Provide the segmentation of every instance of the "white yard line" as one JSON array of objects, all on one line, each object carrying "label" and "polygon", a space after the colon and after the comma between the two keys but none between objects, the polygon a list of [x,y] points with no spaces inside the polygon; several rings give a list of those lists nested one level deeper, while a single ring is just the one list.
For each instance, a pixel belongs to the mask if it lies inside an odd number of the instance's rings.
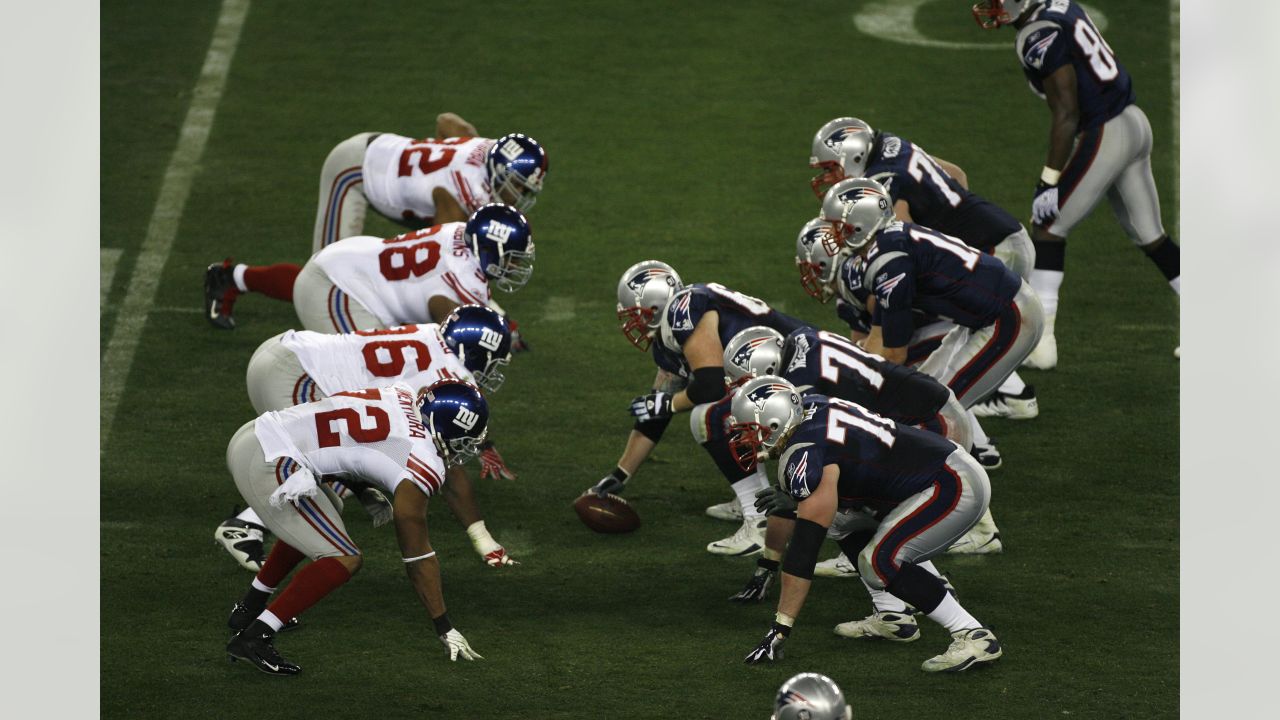
[{"label": "white yard line", "polygon": [[1180,245],[1183,240],[1180,233],[1181,206],[1180,201],[1180,0],[1171,0],[1170,13],[1171,55],[1171,83],[1173,166],[1173,184],[1172,199],[1174,210],[1174,234]]},{"label": "white yard line", "polygon": [[193,93],[190,106],[180,131],[178,142],[165,173],[156,204],[123,301],[101,363],[101,448],[107,448],[113,424],[139,342],[156,295],[159,281],[171,251],[192,185],[205,149],[249,7],[249,0],[223,0],[211,43]]},{"label": "white yard line", "polygon": [[112,285],[117,267],[123,250],[118,248],[100,248],[100,315],[105,309],[107,298]]},{"label": "white yard line", "polygon": [[546,301],[541,321],[546,322],[566,322],[576,318],[576,302],[573,297],[563,296],[552,296]]}]

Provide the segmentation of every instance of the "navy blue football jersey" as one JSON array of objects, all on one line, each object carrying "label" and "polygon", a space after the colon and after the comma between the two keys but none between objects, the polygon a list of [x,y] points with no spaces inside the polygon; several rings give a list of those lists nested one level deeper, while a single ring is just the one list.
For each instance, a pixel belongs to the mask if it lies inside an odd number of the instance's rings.
[{"label": "navy blue football jersey", "polygon": [[1068,0],[1053,0],[1035,11],[1027,24],[1019,30],[1016,47],[1022,68],[1034,92],[1044,98],[1043,81],[1068,63],[1073,66],[1077,80],[1077,100],[1079,107],[1079,131],[1084,132],[1096,128],[1118,115],[1136,100],[1131,78],[1079,3]]},{"label": "navy blue football jersey", "polygon": [[856,404],[811,393],[804,398],[805,419],[791,437],[779,461],[780,486],[797,499],[805,499],[817,488],[825,467],[834,464],[839,468],[838,494],[840,507],[868,510],[878,515],[887,512],[904,500],[930,487],[944,467],[947,457],[958,448],[942,437],[881,417]]},{"label": "navy blue football jersey", "polygon": [[931,420],[947,402],[950,394],[948,388],[931,377],[913,369],[892,363],[877,355],[864,351],[847,338],[826,331],[804,328],[793,332],[784,339],[780,374],[804,393],[810,392],[851,402],[894,421],[915,425]]},{"label": "navy blue football jersey", "polygon": [[1003,209],[966,189],[919,146],[888,132],[877,132],[865,172],[866,176],[883,184],[894,201],[903,200],[909,205],[912,221],[960,239],[977,249],[988,250],[1022,228],[1017,220]]},{"label": "navy blue football jersey", "polygon": [[[838,271],[837,290],[839,294],[836,304],[836,315],[846,323],[850,329],[865,335],[871,333],[872,315],[866,309],[870,293],[862,284],[864,266],[860,265],[858,258],[850,258],[842,263]],[[938,322],[938,318],[918,309],[913,309],[913,322],[917,328],[922,327]]]},{"label": "navy blue football jersey", "polygon": [[808,324],[797,319],[774,310],[761,300],[729,289],[717,283],[695,283],[676,293],[667,308],[661,333],[663,342],[668,345],[668,350],[675,350],[670,341],[679,347],[683,347],[706,312],[713,310],[718,313],[718,332],[722,348],[740,331],[756,326],[767,326],[785,335]]},{"label": "navy blue football jersey", "polygon": [[893,222],[878,232],[866,255],[857,259],[849,275],[876,300],[871,321],[882,328],[885,347],[907,346],[915,329],[913,310],[919,310],[974,330],[991,324],[1010,303],[1022,285],[1022,279],[997,260],[955,239],[914,223]]}]

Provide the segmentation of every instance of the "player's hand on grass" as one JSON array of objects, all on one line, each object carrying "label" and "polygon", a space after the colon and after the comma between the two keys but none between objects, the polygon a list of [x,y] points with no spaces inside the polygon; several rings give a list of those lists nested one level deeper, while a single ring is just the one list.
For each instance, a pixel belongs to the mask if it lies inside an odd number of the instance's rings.
[{"label": "player's hand on grass", "polygon": [[793,513],[797,508],[797,503],[792,496],[776,487],[769,486],[756,493],[755,508],[765,514],[771,516],[783,513]]},{"label": "player's hand on grass", "polygon": [[730,601],[742,603],[763,601],[774,578],[774,572],[764,567],[757,567],[752,576],[742,590],[729,598]]},{"label": "player's hand on grass", "polygon": [[638,396],[632,400],[629,412],[641,422],[670,417],[673,413],[672,406],[672,394],[660,391],[656,391],[647,395]]},{"label": "player's hand on grass", "polygon": [[753,665],[763,662],[771,662],[783,659],[783,652],[782,647],[791,629],[775,621],[764,638],[746,657],[744,663]]},{"label": "player's hand on grass", "polygon": [[491,442],[484,446],[479,457],[481,468],[481,480],[490,477],[497,479],[516,480],[516,474],[507,467],[503,459]]},{"label": "player's hand on grass", "polygon": [[507,552],[504,547],[499,546],[495,549],[483,554],[483,558],[486,564],[491,567],[499,567],[520,565],[520,563],[512,558]]},{"label": "player's hand on grass", "polygon": [[366,488],[358,491],[357,496],[362,505],[371,518],[374,527],[380,527],[391,521],[393,517],[393,510],[392,506],[383,493],[374,488]]},{"label": "player's hand on grass", "polygon": [[532,350],[520,331],[517,323],[509,318],[507,318],[511,335],[511,349],[513,353],[518,352],[526,352]]},{"label": "player's hand on grass", "polygon": [[480,654],[472,649],[465,637],[455,628],[452,628],[444,635],[439,636],[440,641],[445,645],[448,650],[450,660],[455,661],[460,657],[466,660],[470,661],[483,658]]}]

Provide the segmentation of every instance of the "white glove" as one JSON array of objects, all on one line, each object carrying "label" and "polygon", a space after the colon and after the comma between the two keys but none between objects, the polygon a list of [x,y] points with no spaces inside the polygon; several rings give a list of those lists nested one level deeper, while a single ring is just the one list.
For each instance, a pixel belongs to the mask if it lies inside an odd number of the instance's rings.
[{"label": "white glove", "polygon": [[456,628],[452,628],[444,635],[439,636],[440,641],[448,648],[450,660],[456,662],[459,656],[466,660],[470,661],[483,658],[480,654],[473,650],[466,639]]},{"label": "white glove", "polygon": [[1059,212],[1059,201],[1058,186],[1049,186],[1043,183],[1037,185],[1033,202],[1032,214],[1033,224],[1047,226],[1057,219]]},{"label": "white glove", "polygon": [[374,527],[380,527],[391,521],[393,517],[393,507],[382,492],[374,488],[368,488],[358,493],[358,498],[366,511],[370,515]]}]

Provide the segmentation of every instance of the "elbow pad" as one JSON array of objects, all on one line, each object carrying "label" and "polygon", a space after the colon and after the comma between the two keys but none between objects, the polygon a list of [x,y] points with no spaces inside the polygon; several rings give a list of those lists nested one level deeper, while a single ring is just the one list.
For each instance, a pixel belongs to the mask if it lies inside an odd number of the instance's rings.
[{"label": "elbow pad", "polygon": [[692,380],[685,390],[689,400],[696,405],[718,401],[726,395],[723,366],[695,368]]}]

